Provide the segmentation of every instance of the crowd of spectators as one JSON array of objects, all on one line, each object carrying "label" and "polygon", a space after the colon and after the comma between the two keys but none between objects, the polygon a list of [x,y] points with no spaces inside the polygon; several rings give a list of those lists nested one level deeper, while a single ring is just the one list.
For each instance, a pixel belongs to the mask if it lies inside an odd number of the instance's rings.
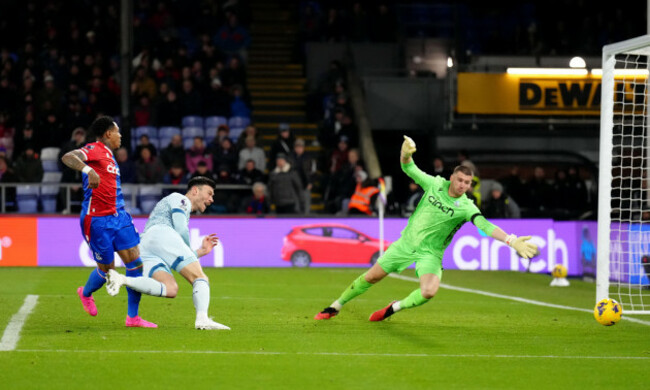
[{"label": "crowd of spectators", "polygon": [[[24,2],[11,2],[0,4],[0,33],[3,37],[0,49],[0,156],[3,160],[2,182],[40,182],[43,178],[43,166],[38,156],[44,148],[59,148],[62,154],[85,143],[85,129],[100,114],[113,116],[126,134],[140,126],[171,126],[181,128],[183,118],[189,115],[250,118],[252,109],[247,86],[246,63],[247,49],[251,41],[247,26],[250,21],[250,10],[244,1],[226,0],[176,2],[167,0],[139,0],[133,4],[134,53],[130,89],[132,119],[127,123],[119,117],[121,91],[119,45],[119,0],[90,4],[82,0],[72,1],[53,0],[43,3],[33,0]],[[116,154],[124,183],[152,184],[165,182],[180,184],[202,169],[221,183],[238,183],[249,158],[265,172],[264,151],[245,137],[223,138],[225,124],[219,139],[195,139],[193,145],[184,144],[185,140],[174,137],[163,145],[158,139],[141,136],[136,145],[123,137],[123,146]],[[80,183],[79,174],[59,164],[62,183]],[[255,127],[245,133],[256,135]]]}]

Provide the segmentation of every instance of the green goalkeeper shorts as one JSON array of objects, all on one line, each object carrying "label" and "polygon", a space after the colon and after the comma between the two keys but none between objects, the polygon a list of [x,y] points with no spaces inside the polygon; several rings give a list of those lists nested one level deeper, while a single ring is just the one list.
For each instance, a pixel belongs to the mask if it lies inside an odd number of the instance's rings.
[{"label": "green goalkeeper shorts", "polygon": [[424,253],[408,245],[400,238],[389,247],[384,254],[377,262],[385,272],[390,273],[394,272],[399,273],[415,262],[416,264],[416,276],[420,277],[425,274],[435,274],[442,280],[442,256],[428,252]]}]

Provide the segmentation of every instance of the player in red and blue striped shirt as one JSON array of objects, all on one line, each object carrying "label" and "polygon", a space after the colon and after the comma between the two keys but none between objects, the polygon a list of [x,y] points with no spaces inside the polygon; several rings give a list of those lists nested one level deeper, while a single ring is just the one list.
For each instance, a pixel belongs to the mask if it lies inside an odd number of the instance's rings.
[{"label": "player in red and blue striped shirt", "polygon": [[[120,147],[121,137],[118,125],[109,117],[103,116],[96,119],[89,128],[90,136],[95,136],[97,141],[67,153],[62,158],[62,162],[69,167],[83,173],[84,200],[82,205],[81,222],[82,234],[92,250],[94,258],[99,266],[91,274],[85,286],[79,287],[77,291],[85,310],[92,316],[97,315],[97,310],[92,293],[102,287],[107,281],[109,269],[115,269],[114,252],[118,253],[126,267],[126,275],[136,278],[128,290],[128,311],[126,319],[126,327],[157,327],[157,325],[142,319],[138,314],[141,293],[157,296],[166,296],[165,286],[156,280],[142,276],[142,266],[138,246],[140,239],[131,217],[124,209],[124,202],[122,194],[119,168],[112,151]],[[118,293],[108,288],[111,284],[109,279],[107,289],[112,296]]]}]

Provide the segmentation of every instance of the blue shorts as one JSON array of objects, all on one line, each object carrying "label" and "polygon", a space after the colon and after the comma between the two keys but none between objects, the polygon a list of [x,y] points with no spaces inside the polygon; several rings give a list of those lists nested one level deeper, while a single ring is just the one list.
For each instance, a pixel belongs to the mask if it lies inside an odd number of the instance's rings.
[{"label": "blue shorts", "polygon": [[114,260],[114,252],[135,247],[139,244],[140,238],[130,215],[121,207],[115,214],[106,216],[95,216],[81,215],[81,222],[82,234],[92,250],[95,261],[101,264],[111,264]]}]

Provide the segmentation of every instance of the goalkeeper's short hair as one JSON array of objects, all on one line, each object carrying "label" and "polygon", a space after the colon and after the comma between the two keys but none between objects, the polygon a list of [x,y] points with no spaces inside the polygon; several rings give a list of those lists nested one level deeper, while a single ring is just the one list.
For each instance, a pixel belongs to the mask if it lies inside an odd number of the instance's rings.
[{"label": "goalkeeper's short hair", "polygon": [[472,170],[472,169],[465,165],[459,165],[454,168],[453,173],[454,174],[458,172],[460,172],[466,175],[472,176],[473,178],[474,174]]}]

